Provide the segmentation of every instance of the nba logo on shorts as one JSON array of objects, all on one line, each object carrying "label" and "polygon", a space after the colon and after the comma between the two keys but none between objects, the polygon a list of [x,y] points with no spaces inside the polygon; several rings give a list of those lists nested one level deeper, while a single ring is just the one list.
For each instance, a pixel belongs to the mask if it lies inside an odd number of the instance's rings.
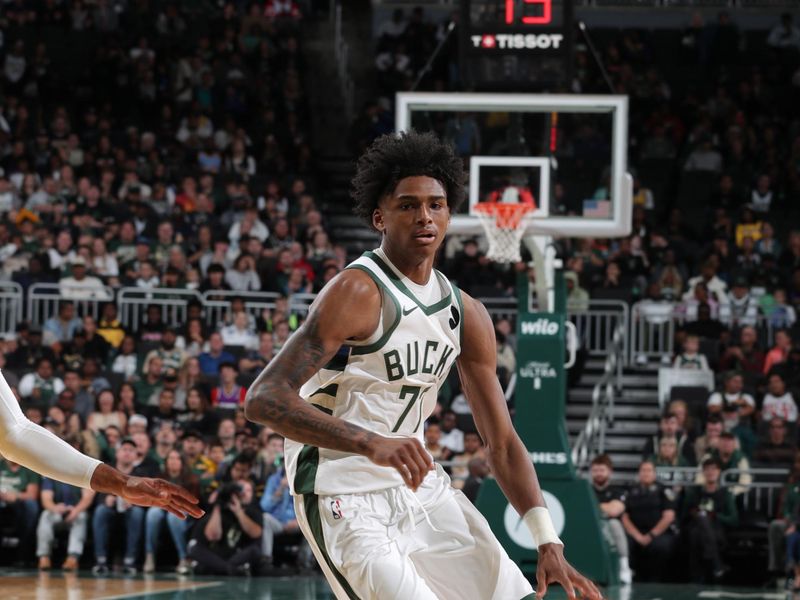
[{"label": "nba logo on shorts", "polygon": [[341,503],[340,499],[336,498],[331,500],[330,504],[333,517],[336,521],[343,518],[343,514],[341,510]]}]

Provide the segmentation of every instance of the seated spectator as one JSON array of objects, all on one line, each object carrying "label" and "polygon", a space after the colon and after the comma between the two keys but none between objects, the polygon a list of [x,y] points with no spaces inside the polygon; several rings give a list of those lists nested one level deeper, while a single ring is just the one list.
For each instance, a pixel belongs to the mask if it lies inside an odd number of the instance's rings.
[{"label": "seated spectator", "polygon": [[252,483],[246,479],[223,484],[216,493],[211,510],[195,527],[193,536],[188,545],[188,556],[197,563],[194,573],[203,574],[230,575],[248,573],[246,565],[257,572],[261,562],[262,515],[257,503],[254,502],[254,489]]},{"label": "seated spectator", "polygon": [[216,476],[218,465],[205,454],[206,444],[202,434],[198,430],[190,429],[185,432],[181,438],[181,449],[183,454],[184,462],[194,475],[198,476],[199,480],[202,501],[206,500]]},{"label": "seated spectator", "polygon": [[[299,532],[299,526],[297,522],[294,507],[294,501],[291,495],[284,465],[281,460],[280,466],[267,480],[263,495],[260,501],[260,506],[263,514],[262,555],[268,564],[273,564],[274,538],[276,534]],[[306,555],[311,554],[307,543],[303,543]],[[309,556],[306,556],[303,562],[308,563]]]},{"label": "seated spectator", "polygon": [[178,423],[180,428],[184,431],[197,430],[203,438],[209,439],[216,434],[219,421],[219,417],[211,408],[205,394],[201,388],[197,387],[191,387],[187,393],[186,404],[187,408],[186,412],[178,416]]},{"label": "seated spectator", "polygon": [[[136,563],[145,514],[145,508],[138,506],[132,506],[117,496],[99,493],[96,497],[96,506],[92,521],[95,557],[95,565],[91,571],[96,575],[108,575],[109,534],[115,519],[123,519],[125,524],[125,546],[123,568],[124,574],[136,574]],[[129,437],[122,439],[116,451],[115,467],[127,475],[151,477],[158,476],[158,471],[149,470],[148,467],[138,467],[134,465],[137,459],[137,448],[134,440]]]},{"label": "seated spectator", "polygon": [[487,458],[481,457],[477,457],[470,460],[468,464],[469,474],[463,486],[462,491],[467,498],[474,504],[475,504],[483,481],[490,476],[491,472]]},{"label": "seated spectator", "polygon": [[706,305],[709,310],[709,317],[716,320],[719,315],[719,302],[714,298],[710,296],[707,284],[702,281],[698,281],[694,287],[694,295],[690,298],[685,298],[678,310],[684,313],[687,321],[692,322],[698,320],[701,306]]},{"label": "seated spectator", "polygon": [[124,376],[126,381],[133,380],[138,371],[138,354],[136,350],[136,341],[132,336],[126,335],[123,339],[120,346],[119,352],[115,358],[111,366],[112,373],[118,373]]},{"label": "seated spectator", "polygon": [[775,330],[790,329],[797,320],[795,308],[788,303],[786,290],[782,288],[778,288],[773,293],[773,303],[771,307],[765,311],[765,315],[770,326]]},{"label": "seated spectator", "polygon": [[699,488],[691,487],[686,491],[681,508],[682,521],[685,526],[689,541],[689,566],[691,581],[698,583],[707,583],[707,569],[710,565],[712,580],[719,581],[728,571],[722,561],[722,554],[725,544],[725,535],[726,529],[735,527],[738,523],[738,513],[733,495],[720,485],[721,463],[716,458],[707,458],[702,465],[703,485]]},{"label": "seated spectator", "polygon": [[176,447],[178,437],[176,431],[171,428],[161,428],[153,437],[154,444],[150,452],[150,457],[157,462],[159,468],[163,471],[166,460],[169,452]]},{"label": "seated spectator", "polygon": [[57,342],[66,342],[70,341],[78,330],[82,327],[82,320],[75,315],[75,305],[71,302],[62,301],[59,305],[57,316],[53,316],[46,320],[42,328],[43,334],[43,343],[49,346]]},{"label": "seated spectator", "polygon": [[258,335],[259,344],[257,349],[251,349],[246,352],[245,356],[240,359],[239,364],[239,368],[242,373],[251,374],[251,375],[260,373],[272,359],[275,353],[273,339],[271,333],[263,332]]},{"label": "seated spectator", "polygon": [[625,511],[622,515],[621,520],[627,534],[631,565],[634,572],[636,581],[665,581],[675,540],[673,525],[675,518],[675,496],[672,490],[657,482],[655,465],[649,461],[643,461],[639,467],[637,482],[630,489],[625,498]]},{"label": "seated spectator", "polygon": [[774,418],[769,422],[769,426],[767,438],[760,441],[755,450],[754,460],[761,464],[779,467],[782,466],[791,466],[797,451],[797,445],[787,437],[787,425],[782,419]]},{"label": "seated spectator", "polygon": [[173,327],[165,327],[158,347],[150,351],[145,358],[145,364],[154,356],[158,356],[161,360],[164,369],[172,369],[177,372],[183,365],[187,357],[184,351],[176,346],[177,332]]},{"label": "seated spectator", "polygon": [[54,375],[52,361],[48,358],[40,358],[37,363],[35,372],[28,373],[21,378],[18,390],[20,395],[23,399],[28,400],[32,403],[46,408],[54,404],[57,396],[63,391],[65,386],[62,380]]},{"label": "seated spectator", "polygon": [[198,357],[199,362],[202,373],[206,375],[217,375],[220,371],[220,365],[223,363],[231,363],[235,361],[233,355],[224,350],[224,342],[220,333],[214,332],[209,336],[208,345],[208,350],[201,353]]},{"label": "seated spectator", "polygon": [[[660,437],[658,444],[658,449],[657,453],[647,458],[654,463],[658,471],[658,467],[685,467],[690,466],[689,462],[678,451],[678,440],[674,437]],[[673,478],[668,474],[668,480]]]},{"label": "seated spectator", "polygon": [[758,347],[757,340],[758,337],[755,328],[751,326],[741,327],[739,340],[739,344],[734,344],[727,348],[720,361],[720,368],[724,370],[735,370],[745,374],[760,375],[763,373],[763,368],[765,356],[762,350]]},{"label": "seated spectator", "polygon": [[244,401],[247,390],[245,387],[237,384],[238,370],[234,362],[225,362],[220,365],[219,369],[220,385],[214,388],[211,394],[211,401],[218,414],[224,414],[219,411],[229,412],[233,411],[239,407],[244,405]]},{"label": "seated spectator", "polygon": [[792,469],[782,491],[780,503],[781,509],[780,515],[769,523],[768,534],[768,572],[774,575],[781,575],[790,568],[790,563],[786,558],[786,537],[796,532],[800,523],[800,454],[796,454],[793,461]]},{"label": "seated spectator", "polygon": [[164,428],[176,429],[178,425],[178,411],[174,408],[175,400],[175,395],[173,390],[162,388],[158,395],[158,406],[150,407],[145,416],[147,417],[149,425],[149,435],[154,436],[159,431]]},{"label": "seated spectator", "polygon": [[659,432],[647,440],[642,452],[643,458],[648,459],[655,455],[658,451],[660,446],[660,440],[664,438],[672,438],[677,440],[677,454],[684,459],[681,462],[685,465],[690,465],[695,464],[693,444],[687,433],[680,428],[678,416],[672,412],[666,412],[661,418],[659,424]]},{"label": "seated spectator", "polygon": [[71,263],[72,276],[62,277],[59,281],[60,294],[65,298],[73,300],[93,299],[98,300],[113,300],[111,294],[105,287],[100,279],[96,277],[88,275],[87,263],[86,259],[81,256],[76,256]]},{"label": "seated spectator", "polygon": [[231,324],[222,328],[220,332],[225,346],[240,346],[250,350],[255,349],[258,345],[258,338],[255,333],[250,327],[248,313],[241,311],[234,315],[234,322]]},{"label": "seated spectator", "polygon": [[763,371],[765,375],[769,374],[773,367],[786,361],[792,346],[792,339],[788,331],[784,330],[779,330],[775,332],[775,346],[767,353],[764,364]]},{"label": "seated spectator", "polygon": [[602,520],[603,532],[605,536],[616,550],[620,560],[619,569],[620,582],[624,584],[631,584],[633,575],[629,563],[628,541],[624,528],[620,519],[625,511],[625,494],[623,490],[610,484],[613,468],[613,463],[608,455],[604,454],[595,457],[592,461],[590,471],[594,493],[599,505]]},{"label": "seated spectator", "polygon": [[729,371],[724,376],[723,391],[712,393],[707,402],[708,413],[722,415],[728,406],[734,410],[725,412],[727,419],[725,423],[727,429],[731,429],[741,422],[750,424],[756,409],[755,399],[749,394],[743,392],[744,380],[741,374],[735,371]]},{"label": "seated spectator", "polygon": [[144,362],[142,370],[144,377],[137,380],[134,384],[135,392],[136,390],[137,410],[145,414],[149,409],[149,407],[156,406],[158,401],[158,395],[163,387],[163,362],[158,355],[152,355],[149,361]]},{"label": "seated spectator", "polygon": [[[700,423],[690,415],[688,405],[685,400],[675,399],[669,402],[667,409],[667,414],[673,414],[677,420],[677,431],[683,433],[687,438],[686,443],[692,447],[700,431]],[[692,449],[685,455],[690,462],[693,462],[694,454]],[[682,437],[676,433],[676,437]]]},{"label": "seated spectator", "polygon": [[683,300],[685,301],[690,300],[695,297],[695,293],[694,288],[698,283],[703,282],[707,289],[710,297],[720,304],[721,306],[729,301],[727,293],[727,286],[724,281],[717,276],[717,268],[714,262],[708,260],[701,268],[701,274],[688,280],[688,290],[684,293]]},{"label": "seated spectator", "polygon": [[114,425],[121,430],[125,430],[127,425],[127,418],[124,412],[119,409],[119,403],[112,390],[106,389],[99,393],[96,400],[95,411],[90,414],[87,423],[87,428],[96,434],[103,430],[110,425]]},{"label": "seated spectator", "polygon": [[[171,537],[177,551],[179,562],[175,570],[180,574],[186,574],[190,572],[190,566],[187,556],[187,535],[194,522],[193,518],[181,519],[161,508],[152,506],[147,509],[145,520],[145,560],[142,572],[149,573],[155,572],[156,562],[156,555],[162,524],[166,521]],[[195,495],[199,494],[199,484],[198,479],[184,462],[180,452],[173,449],[167,455],[161,474],[162,478],[183,488]]]},{"label": "seated spectator", "polygon": [[[726,431],[721,434],[717,447],[705,455],[701,461],[701,465],[709,458],[714,458],[719,464],[722,471],[735,470],[739,472],[738,479],[738,483],[731,491],[734,496],[744,493],[748,490],[748,486],[752,483],[752,477],[749,462],[740,449],[737,448],[738,444],[737,438],[733,433]],[[704,484],[703,472],[698,474],[697,483]]]},{"label": "seated spectator", "polygon": [[456,416],[455,412],[448,410],[443,413],[441,423],[441,430],[442,434],[440,442],[443,447],[447,449],[453,454],[461,454],[464,450],[464,433],[456,427]]},{"label": "seated spectator", "polygon": [[82,320],[85,337],[85,357],[95,359],[103,365],[107,362],[111,348],[111,346],[104,337],[99,334],[96,321],[91,315],[85,315]]},{"label": "seated spectator", "polygon": [[227,271],[225,275],[225,281],[229,288],[238,292],[257,291],[261,290],[261,281],[255,269],[255,260],[250,254],[242,253],[235,260],[232,268]]},{"label": "seated spectator", "polygon": [[700,370],[710,370],[706,357],[702,354],[699,354],[699,338],[694,335],[687,335],[683,343],[683,351],[675,357],[673,364],[673,368],[679,369]]},{"label": "seated spectator", "polygon": [[222,418],[219,423],[216,436],[224,451],[224,461],[229,462],[235,458],[238,451],[235,446],[236,442],[236,426],[232,418]]},{"label": "seated spectator", "polygon": [[[42,510],[36,532],[38,564],[39,570],[48,570],[52,567],[51,559],[52,547],[55,536],[55,527],[59,524],[66,525],[69,529],[69,535],[66,558],[61,566],[64,571],[77,571],[87,535],[87,529],[89,518],[89,510],[94,500],[95,492],[90,489],[83,489],[47,478],[42,478],[41,487],[41,500]],[[72,445],[80,450],[80,438],[72,438]]]},{"label": "seated spectator", "polygon": [[30,560],[33,550],[37,520],[39,513],[39,493],[41,477],[32,471],[10,460],[0,457],[0,521],[11,524],[19,539],[19,545],[17,555],[18,560],[25,562]]},{"label": "seated spectator", "polygon": [[728,296],[728,302],[720,305],[720,321],[725,324],[731,327],[736,327],[748,325],[755,326],[759,313],[759,308],[758,299],[750,292],[750,285],[745,276],[739,276],[733,282],[732,288]]},{"label": "seated spectator", "polygon": [[448,448],[444,447],[441,443],[442,432],[440,423],[436,420],[430,419],[427,424],[424,435],[425,441],[425,448],[431,455],[435,461],[448,460],[452,453]]},{"label": "seated spectator", "polygon": [[452,485],[457,489],[461,489],[468,476],[468,464],[471,459],[478,457],[486,457],[483,441],[477,432],[466,432],[464,435],[464,452],[458,454],[453,458],[452,475]]},{"label": "seated spectator", "polygon": [[782,375],[778,373],[773,373],[768,377],[767,384],[767,393],[764,397],[762,405],[762,410],[761,414],[763,421],[768,422],[777,417],[785,421],[793,423],[797,422],[798,418],[798,411],[796,403],[791,393],[787,391],[785,381]]}]

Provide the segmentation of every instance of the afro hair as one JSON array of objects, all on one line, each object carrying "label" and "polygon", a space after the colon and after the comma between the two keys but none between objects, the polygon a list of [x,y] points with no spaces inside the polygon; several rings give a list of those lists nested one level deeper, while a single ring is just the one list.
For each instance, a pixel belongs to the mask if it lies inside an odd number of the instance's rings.
[{"label": "afro hair", "polygon": [[465,182],[466,178],[461,159],[455,155],[452,146],[439,140],[434,134],[410,131],[397,134],[389,134],[378,137],[358,161],[356,174],[353,179],[351,194],[355,202],[354,212],[372,226],[372,216],[382,197],[392,193],[402,179],[415,176],[428,176],[440,182],[444,188],[449,209],[453,213],[463,201],[465,196]]}]

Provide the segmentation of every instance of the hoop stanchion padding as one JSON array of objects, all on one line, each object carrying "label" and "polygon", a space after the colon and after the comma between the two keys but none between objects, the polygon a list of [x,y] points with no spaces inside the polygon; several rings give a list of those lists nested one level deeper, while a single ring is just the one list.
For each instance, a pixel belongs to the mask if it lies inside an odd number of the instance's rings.
[{"label": "hoop stanchion padding", "polygon": [[489,243],[487,258],[491,261],[509,263],[521,261],[520,251],[522,238],[535,206],[529,203],[482,202],[475,205],[473,209],[483,227]]}]

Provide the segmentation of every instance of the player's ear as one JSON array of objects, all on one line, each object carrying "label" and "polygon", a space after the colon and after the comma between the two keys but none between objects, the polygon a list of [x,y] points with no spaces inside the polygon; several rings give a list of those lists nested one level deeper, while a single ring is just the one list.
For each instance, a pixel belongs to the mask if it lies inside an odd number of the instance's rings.
[{"label": "player's ear", "polygon": [[381,209],[377,207],[373,210],[372,221],[373,226],[379,233],[383,234],[385,230],[385,226]]}]

